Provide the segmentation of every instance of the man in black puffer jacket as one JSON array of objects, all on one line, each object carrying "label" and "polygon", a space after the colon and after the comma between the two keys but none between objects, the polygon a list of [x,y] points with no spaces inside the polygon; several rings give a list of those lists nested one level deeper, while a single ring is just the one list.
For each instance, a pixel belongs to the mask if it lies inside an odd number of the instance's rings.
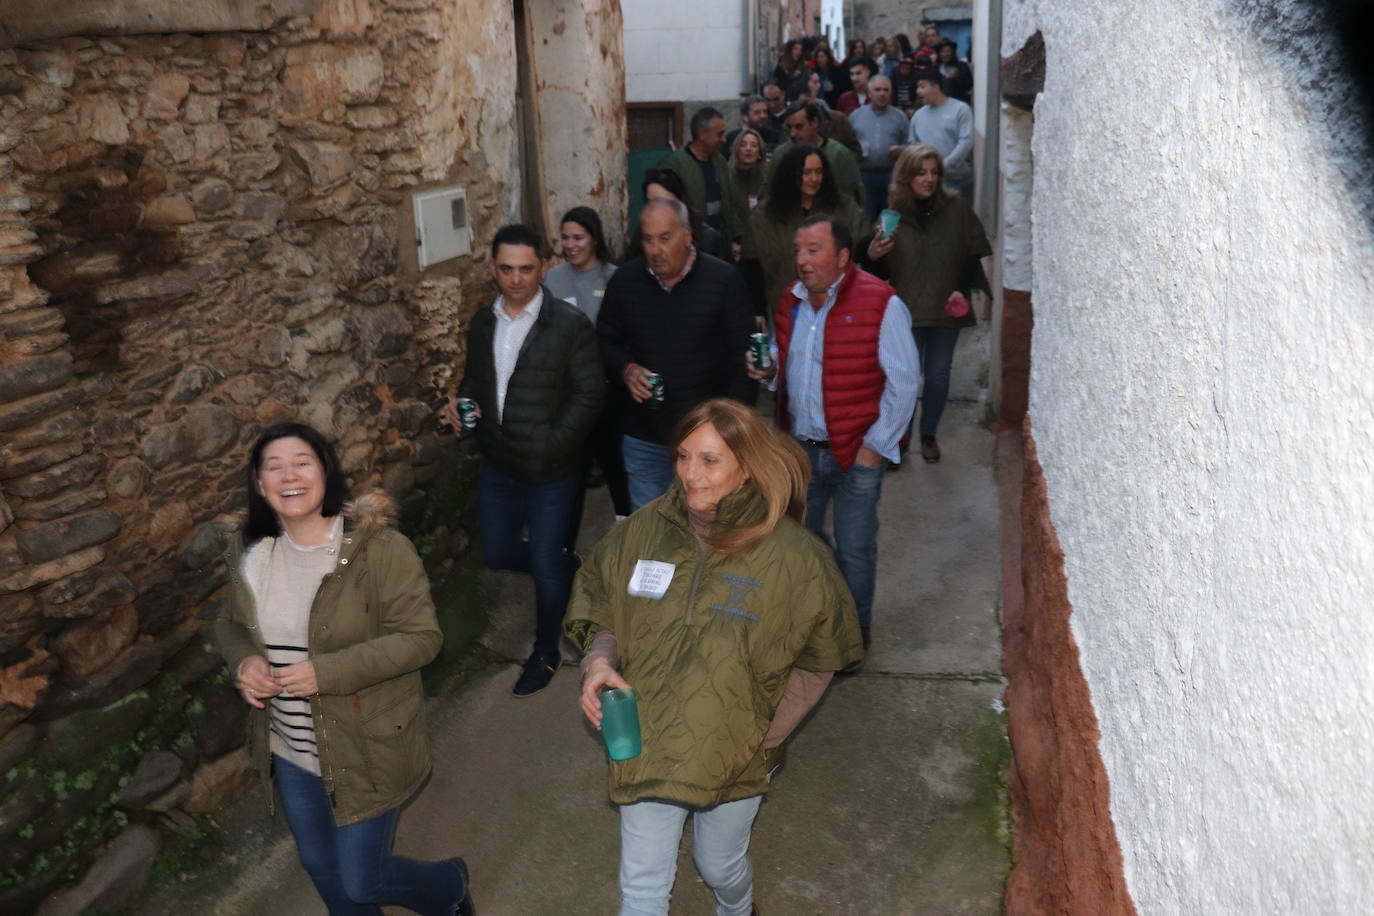
[{"label": "man in black puffer jacket", "polygon": [[[643,256],[626,262],[608,282],[596,325],[609,380],[624,385],[632,401],[624,416],[623,450],[632,510],[662,495],[673,478],[675,463],[666,445],[678,420],[696,405],[711,398],[726,397],[751,404],[756,396],[756,385],[748,376],[740,356],[749,347],[749,336],[755,329],[753,308],[744,283],[732,265],[694,249],[688,213],[682,202],[667,198],[648,201],[640,215]],[[662,405],[652,404],[647,378],[650,372],[660,374],[665,385]]]},{"label": "man in black puffer jacket", "polygon": [[[479,418],[475,432],[482,457],[478,488],[481,539],[489,567],[531,572],[536,586],[536,634],[532,652],[512,692],[525,697],[546,687],[560,663],[559,642],[576,561],[564,548],[582,481],[582,450],[602,407],[605,382],[594,328],[583,312],[543,288],[543,240],[530,228],[514,224],[500,229],[492,242],[492,269],[500,294],[493,305],[473,316],[468,333],[467,366],[457,394],[477,402]],[[455,405],[449,404],[448,422],[461,430]]]}]

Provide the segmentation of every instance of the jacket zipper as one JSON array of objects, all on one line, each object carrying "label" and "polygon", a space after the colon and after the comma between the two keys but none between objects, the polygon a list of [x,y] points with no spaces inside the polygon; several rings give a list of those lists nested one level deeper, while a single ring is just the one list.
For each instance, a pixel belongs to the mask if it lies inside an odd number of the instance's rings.
[{"label": "jacket zipper", "polygon": [[[336,809],[335,782],[331,756],[328,749],[327,721],[318,694],[310,699],[312,714],[316,724],[318,758],[325,766],[326,772],[322,774],[331,809]],[[331,572],[321,582],[311,606],[309,627],[310,633],[308,640],[309,656],[313,661],[314,656],[315,630],[314,619],[320,596],[328,582],[339,577],[338,573]]]},{"label": "jacket zipper", "polygon": [[691,625],[699,580],[705,564],[706,556],[704,546],[697,538],[697,549],[698,557],[690,587],[687,605],[687,612],[686,623]]}]

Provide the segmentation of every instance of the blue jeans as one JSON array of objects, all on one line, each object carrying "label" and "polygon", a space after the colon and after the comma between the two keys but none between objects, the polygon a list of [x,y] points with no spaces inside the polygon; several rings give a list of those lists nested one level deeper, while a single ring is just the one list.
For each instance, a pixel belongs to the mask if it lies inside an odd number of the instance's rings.
[{"label": "blue jeans", "polygon": [[663,494],[671,483],[675,473],[675,463],[666,446],[628,436],[621,442],[632,513]]},{"label": "blue jeans", "polygon": [[[689,809],[681,804],[653,801],[642,801],[620,807],[622,843],[620,872],[621,904],[618,916],[667,916],[682,831]],[[756,796],[693,812],[693,858],[701,876],[717,899],[716,916],[748,916],[752,908],[753,871],[748,852],[752,826],[763,796]]]},{"label": "blue jeans", "polygon": [[275,755],[272,764],[282,809],[296,843],[299,859],[314,883],[331,916],[382,916],[382,906],[399,906],[426,916],[448,916],[467,892],[462,875],[454,863],[418,861],[390,854],[399,812],[396,808],[370,819],[343,827],[336,826],[323,779]]},{"label": "blue jeans", "polygon": [[[847,472],[841,470],[829,447],[803,445],[811,467],[811,479],[807,496],[806,527],[831,545],[841,572],[853,596],[860,625],[866,629],[870,627],[875,588],[879,520],[877,510],[885,468],[853,464]],[[833,500],[833,541],[824,530],[827,511]]]},{"label": "blue jeans", "polygon": [[[887,207],[887,198],[892,175],[891,171],[885,172],[862,171],[861,175],[865,196],[865,213],[871,226],[877,222],[879,212]],[[855,245],[861,240],[855,239]]]},{"label": "blue jeans", "polygon": [[[577,474],[550,483],[534,484],[517,481],[483,461],[479,472],[478,491],[480,530],[486,560],[489,568],[531,573],[535,586],[536,620],[534,652],[557,653],[560,643],[562,622],[569,598],[575,560],[565,548],[567,535],[582,486],[582,476]],[[526,528],[529,539],[521,537]]]},{"label": "blue jeans", "polygon": [[913,331],[923,377],[919,431],[921,436],[934,436],[948,399],[952,366],[960,328],[918,327]]}]

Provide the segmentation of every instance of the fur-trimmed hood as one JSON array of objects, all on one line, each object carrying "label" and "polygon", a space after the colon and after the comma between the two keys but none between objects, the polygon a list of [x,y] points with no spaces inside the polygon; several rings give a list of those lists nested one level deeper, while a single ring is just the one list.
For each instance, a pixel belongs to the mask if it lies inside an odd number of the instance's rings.
[{"label": "fur-trimmed hood", "polygon": [[395,501],[384,489],[376,488],[363,493],[345,504],[342,510],[346,525],[363,534],[371,534],[394,526],[398,513],[398,507]]}]

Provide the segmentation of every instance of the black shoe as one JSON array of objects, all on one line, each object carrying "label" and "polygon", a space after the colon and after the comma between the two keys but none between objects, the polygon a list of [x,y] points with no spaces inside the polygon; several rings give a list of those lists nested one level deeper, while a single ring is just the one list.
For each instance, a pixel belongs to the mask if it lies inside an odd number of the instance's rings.
[{"label": "black shoe", "polygon": [[557,652],[545,653],[536,651],[529,657],[512,691],[514,696],[523,698],[535,694],[548,686],[561,662],[561,657]]},{"label": "black shoe", "polygon": [[940,450],[935,436],[931,435],[921,435],[921,453],[924,460],[928,463],[937,463],[940,459]]},{"label": "black shoe", "polygon": [[470,891],[470,884],[468,868],[464,860],[459,857],[454,857],[447,860],[455,865],[461,873],[463,880],[464,896],[453,910],[454,916],[476,916],[476,912]]}]

